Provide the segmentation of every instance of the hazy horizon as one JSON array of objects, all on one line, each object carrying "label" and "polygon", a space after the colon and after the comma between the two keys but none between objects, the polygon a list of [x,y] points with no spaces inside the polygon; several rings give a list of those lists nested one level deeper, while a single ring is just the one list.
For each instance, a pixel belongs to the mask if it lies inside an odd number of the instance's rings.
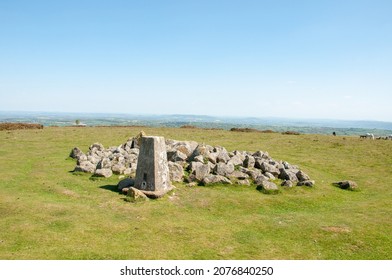
[{"label": "hazy horizon", "polygon": [[18,111],[0,110],[0,115],[13,114],[23,117],[25,114],[32,115],[41,115],[39,114],[48,115],[52,114],[64,116],[75,117],[91,116],[98,115],[102,117],[107,116],[107,117],[116,116],[139,117],[161,117],[159,116],[173,117],[177,116],[182,117],[196,117],[221,119],[226,120],[226,119],[251,120],[275,120],[299,122],[318,122],[316,121],[325,122],[364,122],[385,123],[392,124],[392,121],[385,121],[366,119],[342,119],[320,118],[307,118],[285,117],[267,116],[263,117],[247,116],[220,115],[182,114],[158,114],[160,113],[152,114],[154,113],[146,114],[141,113],[139,114],[134,113],[118,112],[76,112],[54,111]]}]

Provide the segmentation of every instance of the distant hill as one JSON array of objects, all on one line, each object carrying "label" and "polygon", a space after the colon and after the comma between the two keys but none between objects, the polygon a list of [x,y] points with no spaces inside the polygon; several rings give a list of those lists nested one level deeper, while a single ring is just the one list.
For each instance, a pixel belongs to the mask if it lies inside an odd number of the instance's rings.
[{"label": "distant hill", "polygon": [[134,125],[141,126],[161,126],[170,127],[193,126],[205,128],[219,128],[228,130],[234,127],[239,128],[243,128],[247,127],[253,129],[281,131],[296,131],[301,133],[330,134],[334,131],[338,134],[343,135],[357,135],[369,132],[378,135],[387,135],[392,134],[392,122],[369,121],[365,120],[361,121],[337,120],[313,119],[264,118],[219,117],[215,116],[199,115],[142,115],[120,114],[96,113],[62,113],[34,112],[12,112],[0,111],[0,122],[12,122],[35,123],[43,124],[45,126],[69,126],[74,125],[76,119],[80,120],[88,126],[130,126]]}]

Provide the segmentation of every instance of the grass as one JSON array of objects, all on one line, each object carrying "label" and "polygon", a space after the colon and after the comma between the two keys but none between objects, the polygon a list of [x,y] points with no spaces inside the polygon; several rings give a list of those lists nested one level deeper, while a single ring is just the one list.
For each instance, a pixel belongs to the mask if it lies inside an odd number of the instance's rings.
[{"label": "grass", "polygon": [[[268,151],[271,156],[298,165],[316,181],[315,188],[299,187],[288,189],[281,188],[278,195],[266,195],[256,190],[255,186],[239,186],[187,187],[183,184],[176,184],[176,190],[162,199],[139,203],[126,202],[125,197],[114,190],[119,176],[104,179],[90,180],[89,174],[74,174],[70,172],[75,167],[75,161],[68,158],[70,150],[76,145],[85,152],[92,143],[99,142],[106,147],[120,144],[138,133],[141,128],[71,128],[48,128],[41,130],[0,131],[0,259],[391,259],[392,255],[392,188],[391,159],[392,141],[381,141],[362,140],[356,137],[337,137],[321,135],[284,135],[276,133],[238,132],[215,130],[163,128],[142,128],[149,135],[157,135],[180,140],[192,140],[225,147],[229,150]],[[333,182],[344,179],[357,181],[360,191],[354,192],[341,190],[332,186]]]}]

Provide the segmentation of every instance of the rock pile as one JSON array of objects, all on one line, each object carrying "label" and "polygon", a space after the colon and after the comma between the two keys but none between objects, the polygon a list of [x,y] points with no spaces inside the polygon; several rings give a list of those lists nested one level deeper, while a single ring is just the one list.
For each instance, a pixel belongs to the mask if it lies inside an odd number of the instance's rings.
[{"label": "rock pile", "polygon": [[[232,184],[247,185],[256,184],[261,191],[270,193],[279,190],[273,180],[282,179],[281,185],[286,187],[301,186],[313,186],[315,182],[304,172],[296,166],[284,161],[279,161],[270,157],[268,152],[260,151],[253,152],[235,150],[231,152],[220,146],[212,146],[191,141],[179,141],[166,139],[166,148],[171,182],[187,182],[189,186],[216,184]],[[127,142],[117,147],[104,148],[103,144],[93,143],[85,155],[77,146],[72,150],[70,156],[78,160],[74,171],[87,172],[92,173],[96,176],[109,177],[113,174],[122,174],[134,177],[136,171],[139,152],[140,137],[130,138]],[[125,188],[133,185],[123,183]]]}]

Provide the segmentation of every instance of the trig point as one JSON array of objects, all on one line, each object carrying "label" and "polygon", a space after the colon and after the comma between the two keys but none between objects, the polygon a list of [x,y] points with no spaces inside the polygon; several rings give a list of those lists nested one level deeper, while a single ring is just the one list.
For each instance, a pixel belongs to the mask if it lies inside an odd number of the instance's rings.
[{"label": "trig point", "polygon": [[135,184],[135,188],[139,189],[148,196],[152,198],[157,198],[161,197],[173,188],[170,183],[169,168],[168,168],[166,148],[165,140],[163,137],[151,136],[145,136],[141,138],[140,149],[137,166]]}]

